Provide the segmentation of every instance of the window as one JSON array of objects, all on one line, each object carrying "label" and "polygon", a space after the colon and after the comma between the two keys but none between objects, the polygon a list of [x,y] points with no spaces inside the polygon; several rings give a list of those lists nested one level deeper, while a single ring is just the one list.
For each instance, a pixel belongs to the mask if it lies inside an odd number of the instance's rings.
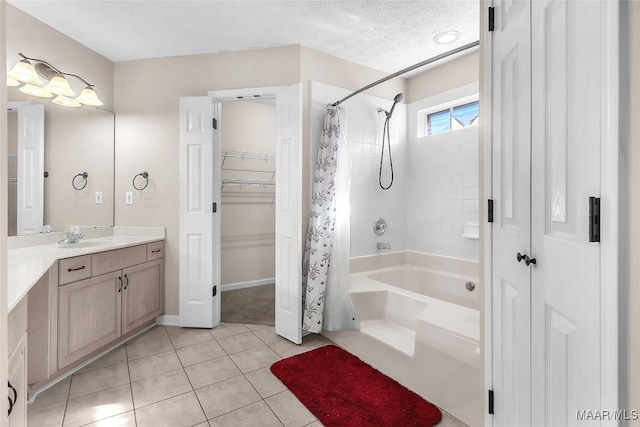
[{"label": "window", "polygon": [[473,127],[478,125],[479,115],[479,101],[472,102],[459,105],[455,105],[443,110],[438,111],[425,114],[424,136],[431,136],[445,133],[464,128]]}]

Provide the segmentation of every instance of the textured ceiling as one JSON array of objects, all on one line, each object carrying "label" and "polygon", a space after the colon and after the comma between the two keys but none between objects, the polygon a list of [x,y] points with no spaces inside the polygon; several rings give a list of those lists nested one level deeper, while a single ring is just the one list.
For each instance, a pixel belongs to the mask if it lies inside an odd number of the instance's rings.
[{"label": "textured ceiling", "polygon": [[[274,1],[227,1],[205,0],[178,1],[20,0],[8,0],[11,4],[115,62],[142,59],[241,50],[299,44],[348,60],[387,72],[393,72],[456,47],[478,40],[479,0],[433,0],[411,1],[394,0],[364,1],[314,1],[306,0]],[[462,34],[458,41],[448,45],[438,45],[433,42],[434,35],[454,29]]]}]

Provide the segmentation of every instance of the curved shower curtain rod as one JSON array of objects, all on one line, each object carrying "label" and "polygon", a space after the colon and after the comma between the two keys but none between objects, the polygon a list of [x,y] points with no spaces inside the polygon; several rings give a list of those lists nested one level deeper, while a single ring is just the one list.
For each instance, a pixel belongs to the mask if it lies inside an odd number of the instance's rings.
[{"label": "curved shower curtain rod", "polygon": [[330,104],[335,107],[354,96],[362,92],[389,80],[416,69],[432,63],[474,47],[479,46],[480,42],[476,41],[446,52],[421,62],[389,75],[363,87],[353,92],[340,100]]}]

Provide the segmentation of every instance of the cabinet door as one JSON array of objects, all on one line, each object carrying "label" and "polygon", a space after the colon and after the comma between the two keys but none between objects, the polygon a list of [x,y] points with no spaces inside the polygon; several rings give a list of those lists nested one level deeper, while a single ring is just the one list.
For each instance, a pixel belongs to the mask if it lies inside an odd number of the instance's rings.
[{"label": "cabinet door", "polygon": [[59,337],[58,360],[59,368],[65,367],[91,353],[121,336],[121,302],[122,282],[120,271],[59,287]]},{"label": "cabinet door", "polygon": [[[27,397],[27,380],[26,349],[27,336],[25,332],[9,359],[8,372],[9,383],[16,389],[15,402],[9,417],[9,427],[19,427],[26,426],[27,416],[27,405],[26,401]],[[9,398],[13,400],[14,396],[13,392],[9,389]]]},{"label": "cabinet door", "polygon": [[122,301],[122,321],[123,335],[139,326],[153,319],[164,311],[164,259],[160,259],[122,270],[125,285],[123,290]]}]

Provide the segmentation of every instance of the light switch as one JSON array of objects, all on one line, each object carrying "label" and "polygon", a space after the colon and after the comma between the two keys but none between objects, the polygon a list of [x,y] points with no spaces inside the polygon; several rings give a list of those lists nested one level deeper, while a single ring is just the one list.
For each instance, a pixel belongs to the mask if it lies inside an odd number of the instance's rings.
[{"label": "light switch", "polygon": [[99,191],[98,190],[95,194],[95,202],[98,206],[99,205],[103,204],[103,193]]},{"label": "light switch", "polygon": [[133,203],[133,192],[126,192],[126,194],[125,203],[128,205],[132,205]]}]

